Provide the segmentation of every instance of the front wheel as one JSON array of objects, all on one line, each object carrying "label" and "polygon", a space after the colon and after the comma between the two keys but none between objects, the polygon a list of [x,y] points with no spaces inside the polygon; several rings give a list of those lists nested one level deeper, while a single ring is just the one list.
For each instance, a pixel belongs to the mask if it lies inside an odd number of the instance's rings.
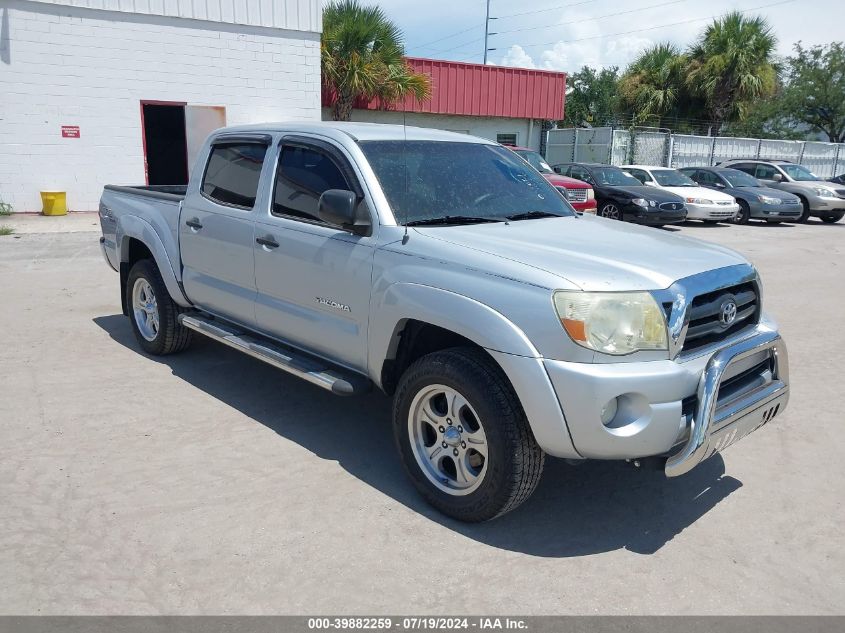
[{"label": "front wheel", "polygon": [[393,415],[394,437],[406,471],[415,487],[428,502],[444,514],[462,521],[477,522],[492,519],[517,507],[531,495],[539,482],[544,462],[544,454],[537,444],[519,400],[501,370],[485,352],[469,348],[454,348],[427,355],[413,363],[401,378],[394,400]]},{"label": "front wheel", "polygon": [[809,203],[806,199],[802,198],[801,197],[801,201],[803,209],[802,213],[799,217],[797,221],[799,223],[805,223],[809,219],[811,211]]},{"label": "front wheel", "polygon": [[623,213],[619,207],[615,203],[611,202],[606,202],[602,204],[599,210],[599,215],[608,219],[623,220]]},{"label": "front wheel", "polygon": [[750,208],[747,202],[743,201],[739,201],[739,205],[740,209],[736,214],[733,219],[734,223],[743,225],[748,223],[750,216]]},{"label": "front wheel", "polygon": [[181,351],[188,347],[191,341],[191,331],[178,323],[178,315],[185,310],[172,300],[155,263],[147,258],[135,263],[129,272],[126,288],[126,303],[129,308],[130,322],[137,341],[147,353],[155,355],[165,355]]},{"label": "front wheel", "polygon": [[827,213],[820,216],[821,221],[825,223],[835,223],[839,221],[844,217],[845,217],[845,213],[840,212],[838,213]]}]

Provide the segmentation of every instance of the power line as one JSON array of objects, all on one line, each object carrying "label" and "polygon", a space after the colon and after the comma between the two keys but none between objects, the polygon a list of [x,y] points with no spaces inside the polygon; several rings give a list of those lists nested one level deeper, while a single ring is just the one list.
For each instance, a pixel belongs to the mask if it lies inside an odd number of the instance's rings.
[{"label": "power line", "polygon": [[444,40],[449,39],[476,29],[479,27],[476,25],[468,28],[451,34],[429,42],[420,45],[416,45],[411,48],[420,49],[430,48],[430,44],[438,43]]},{"label": "power line", "polygon": [[721,18],[733,12],[740,13],[746,13],[752,11],[784,5],[790,3],[796,2],[798,0],[780,0],[782,1],[725,13],[664,24],[622,32],[618,32],[569,40],[558,40],[550,42],[520,45],[522,49],[544,46],[551,46],[559,44],[573,43],[604,38],[650,31],[668,27]]},{"label": "power line", "polygon": [[[621,11],[594,17],[579,18],[578,23],[589,22],[643,11],[666,6],[679,4],[684,2],[688,2],[691,0],[671,0],[669,1],[629,10],[625,11]],[[561,24],[552,24],[550,25],[545,25],[521,28],[502,31],[497,31],[496,35],[553,28],[559,28]]]},{"label": "power line", "polygon": [[589,4],[599,1],[600,0],[583,0],[579,2],[571,3],[547,8],[498,16],[496,16],[500,19],[529,15],[546,12]]}]

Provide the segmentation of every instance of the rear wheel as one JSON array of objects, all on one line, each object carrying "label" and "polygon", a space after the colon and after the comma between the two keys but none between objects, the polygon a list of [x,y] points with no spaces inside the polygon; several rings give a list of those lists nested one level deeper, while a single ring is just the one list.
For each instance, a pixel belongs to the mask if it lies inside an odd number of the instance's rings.
[{"label": "rear wheel", "polygon": [[623,213],[619,207],[615,203],[611,202],[606,202],[602,204],[599,210],[599,215],[608,219],[623,220]]},{"label": "rear wheel", "polygon": [[820,216],[821,222],[830,223],[835,223],[845,217],[845,213],[840,212],[838,213],[827,213]]},{"label": "rear wheel", "polygon": [[172,300],[155,263],[147,258],[135,263],[129,272],[126,288],[126,303],[130,311],[130,322],[137,341],[147,353],[155,355],[166,355],[181,351],[188,347],[191,341],[191,331],[178,323],[178,315],[185,311]]},{"label": "rear wheel", "polygon": [[738,203],[740,208],[735,217],[734,218],[734,223],[739,224],[747,224],[750,218],[750,208],[747,202],[741,199]]},{"label": "rear wheel", "polygon": [[411,365],[401,378],[394,400],[393,419],[394,437],[406,471],[417,490],[432,505],[444,514],[463,521],[476,522],[492,519],[517,507],[531,495],[539,482],[544,462],[544,454],[537,444],[519,400],[499,367],[483,351],[470,348],[453,348],[424,356]]}]

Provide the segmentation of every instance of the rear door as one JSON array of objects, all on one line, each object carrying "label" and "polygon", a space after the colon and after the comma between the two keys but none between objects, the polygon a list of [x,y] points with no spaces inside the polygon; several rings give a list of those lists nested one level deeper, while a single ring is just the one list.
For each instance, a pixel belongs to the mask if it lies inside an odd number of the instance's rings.
[{"label": "rear door", "polygon": [[270,142],[270,136],[256,135],[224,136],[213,140],[203,172],[195,175],[200,185],[189,188],[180,217],[180,246],[183,268],[183,281],[187,297],[200,308],[251,327],[255,326],[255,299],[256,293],[254,251],[255,210],[260,190],[259,186]]},{"label": "rear door", "polygon": [[357,370],[366,371],[366,346],[372,271],[375,242],[372,236],[359,235],[321,220],[317,213],[319,196],[328,189],[350,190],[356,193],[360,205],[367,205],[359,177],[342,149],[324,141],[303,137],[289,136],[282,139],[270,203],[256,221],[255,252],[257,297],[256,316],[259,330]]}]

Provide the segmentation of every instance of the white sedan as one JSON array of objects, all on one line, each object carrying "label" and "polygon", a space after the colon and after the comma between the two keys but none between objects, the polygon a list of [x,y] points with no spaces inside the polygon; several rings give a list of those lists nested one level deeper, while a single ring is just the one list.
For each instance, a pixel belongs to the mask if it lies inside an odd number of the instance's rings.
[{"label": "white sedan", "polygon": [[645,185],[660,188],[676,194],[684,198],[688,212],[688,219],[702,220],[707,222],[732,221],[741,208],[735,198],[728,194],[701,187],[690,178],[676,170],[670,168],[636,165],[627,165],[620,168],[625,171]]}]

